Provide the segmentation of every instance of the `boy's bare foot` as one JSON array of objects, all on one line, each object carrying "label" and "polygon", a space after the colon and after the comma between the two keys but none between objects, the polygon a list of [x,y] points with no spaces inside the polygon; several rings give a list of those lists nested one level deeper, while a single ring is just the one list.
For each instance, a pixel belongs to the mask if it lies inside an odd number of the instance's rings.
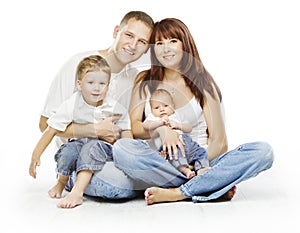
[{"label": "boy's bare foot", "polygon": [[59,198],[57,199],[61,198],[62,194],[63,191],[65,187],[65,183],[62,182],[58,180],[56,184],[57,185],[55,185],[49,190],[48,191],[48,195],[52,198]]},{"label": "boy's bare foot", "polygon": [[146,189],[145,193],[144,193],[147,204],[150,205],[155,203],[164,202],[169,202],[183,200],[186,198],[184,197],[179,188],[171,188],[167,189],[155,187],[151,187],[151,188]]},{"label": "boy's bare foot", "polygon": [[83,202],[83,194],[81,194],[77,192],[72,192],[72,191],[62,199],[57,205],[57,207],[62,208],[73,208],[77,206],[82,204]]},{"label": "boy's bare foot", "polygon": [[202,174],[208,170],[212,169],[210,168],[212,167],[205,167],[197,170],[197,175]]},{"label": "boy's bare foot", "polygon": [[180,171],[189,179],[193,178],[196,174],[194,174],[196,173],[189,168],[190,167],[180,166],[179,168],[179,172]]}]

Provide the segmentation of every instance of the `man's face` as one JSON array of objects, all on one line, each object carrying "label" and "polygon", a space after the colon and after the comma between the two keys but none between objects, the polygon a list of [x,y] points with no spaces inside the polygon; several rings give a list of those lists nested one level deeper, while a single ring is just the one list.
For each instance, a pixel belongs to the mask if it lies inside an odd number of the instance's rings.
[{"label": "man's face", "polygon": [[116,28],[114,35],[115,40],[115,44],[114,48],[116,57],[121,63],[126,64],[135,61],[141,57],[148,49],[149,42],[150,36],[153,30],[141,21],[138,21],[134,19],[130,19],[126,25],[122,25]]}]

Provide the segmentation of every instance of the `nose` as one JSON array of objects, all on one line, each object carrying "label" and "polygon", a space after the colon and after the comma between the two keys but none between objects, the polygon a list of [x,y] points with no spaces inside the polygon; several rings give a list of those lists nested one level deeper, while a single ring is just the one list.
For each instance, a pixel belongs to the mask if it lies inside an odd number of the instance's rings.
[{"label": "nose", "polygon": [[164,47],[164,52],[168,52],[170,48],[169,43],[170,42],[166,42],[165,41],[164,45],[163,49]]},{"label": "nose", "polygon": [[129,45],[131,49],[136,49],[138,42],[138,40],[136,39],[132,39],[129,44]]}]

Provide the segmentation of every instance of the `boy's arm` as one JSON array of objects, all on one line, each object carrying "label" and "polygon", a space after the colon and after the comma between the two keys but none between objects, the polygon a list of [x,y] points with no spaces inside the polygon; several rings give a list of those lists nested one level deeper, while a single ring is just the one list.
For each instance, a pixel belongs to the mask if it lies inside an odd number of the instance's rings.
[{"label": "boy's arm", "polygon": [[53,138],[59,131],[51,127],[47,127],[42,136],[38,142],[32,154],[32,156],[29,171],[30,175],[34,178],[36,178],[36,166],[39,166],[40,164],[40,158],[42,154],[47,147],[49,145]]}]

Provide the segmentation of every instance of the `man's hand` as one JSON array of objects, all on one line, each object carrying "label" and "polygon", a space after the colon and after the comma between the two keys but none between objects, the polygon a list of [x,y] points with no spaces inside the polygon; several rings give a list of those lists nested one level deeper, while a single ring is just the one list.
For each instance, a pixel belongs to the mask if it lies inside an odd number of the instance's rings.
[{"label": "man's hand", "polygon": [[115,122],[122,116],[113,116],[105,119],[99,123],[94,124],[95,130],[95,132],[99,139],[100,139],[112,144],[119,138],[120,138],[121,129],[119,126],[115,125]]}]

